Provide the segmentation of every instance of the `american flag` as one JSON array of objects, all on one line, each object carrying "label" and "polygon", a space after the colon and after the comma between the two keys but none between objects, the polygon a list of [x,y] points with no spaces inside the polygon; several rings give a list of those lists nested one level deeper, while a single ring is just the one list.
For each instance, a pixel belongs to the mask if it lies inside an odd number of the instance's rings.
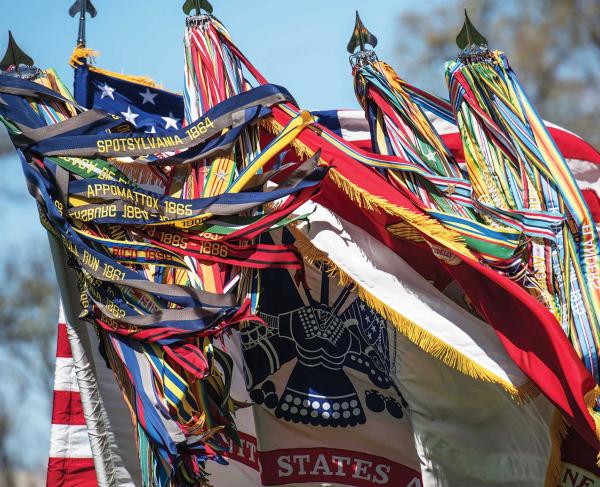
[{"label": "american flag", "polygon": [[95,470],[75,371],[74,362],[68,337],[66,320],[61,305],[58,323],[55,377],[54,383],[52,417],[50,448],[47,477],[47,485],[53,487],[84,487],[97,485]]}]

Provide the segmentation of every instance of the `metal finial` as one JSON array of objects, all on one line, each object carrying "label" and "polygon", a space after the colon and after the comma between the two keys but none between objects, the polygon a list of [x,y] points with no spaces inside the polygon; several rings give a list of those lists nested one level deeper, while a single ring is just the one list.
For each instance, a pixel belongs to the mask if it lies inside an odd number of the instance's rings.
[{"label": "metal finial", "polygon": [[473,48],[487,48],[488,44],[487,40],[473,25],[468,16],[466,9],[465,10],[465,20],[461,30],[456,38],[456,42],[459,48],[462,50]]},{"label": "metal finial", "polygon": [[74,4],[70,8],[68,12],[71,17],[75,17],[78,13],[80,14],[79,19],[79,28],[78,33],[77,46],[85,47],[86,41],[85,25],[86,23],[86,13],[90,15],[93,19],[97,14],[97,12],[94,6],[90,0],[76,0]]},{"label": "metal finial", "polygon": [[[350,54],[350,63],[353,68],[357,67],[362,67],[378,62],[377,57],[374,51],[366,48],[366,44],[374,48],[377,44],[377,39],[363,24],[357,10],[356,12],[355,27],[347,46],[347,49]],[[355,52],[358,46],[359,50]]]},{"label": "metal finial", "polygon": [[368,44],[374,48],[377,44],[377,38],[365,27],[360,18],[358,11],[356,11],[356,17],[354,30],[350,39],[347,46],[347,49],[350,54],[353,54],[357,47],[360,47],[360,51],[365,51],[365,45]]},{"label": "metal finial", "polygon": [[34,66],[34,60],[22,50],[15,41],[11,31],[9,29],[8,36],[8,44],[6,52],[0,63],[0,70],[3,74],[7,74],[27,79],[35,78],[40,75],[40,70]]},{"label": "metal finial", "polygon": [[211,3],[207,0],[186,0],[183,6],[183,10],[186,15],[192,15],[192,10],[195,10],[195,15],[202,15],[202,10],[208,14],[212,14],[213,10]]}]

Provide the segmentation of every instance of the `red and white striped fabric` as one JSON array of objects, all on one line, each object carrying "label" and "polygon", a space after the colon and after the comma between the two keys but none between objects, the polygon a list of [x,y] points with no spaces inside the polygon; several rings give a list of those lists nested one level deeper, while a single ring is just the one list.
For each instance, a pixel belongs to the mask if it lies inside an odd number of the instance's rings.
[{"label": "red and white striped fabric", "polygon": [[[574,175],[596,222],[600,224],[600,153],[593,146],[577,135],[564,128],[550,122],[545,123]],[[370,134],[368,124],[362,111],[354,110],[336,110],[332,111],[313,112],[318,116],[318,121],[346,140],[366,150],[370,150]],[[464,162],[464,153],[460,135],[456,126],[432,114],[428,114],[434,126],[456,158],[458,162]]]},{"label": "red and white striped fabric", "polygon": [[97,485],[95,469],[89,440],[68,336],[66,321],[61,304],[58,325],[55,376],[54,386],[49,460],[48,464],[47,487],[91,487]]}]

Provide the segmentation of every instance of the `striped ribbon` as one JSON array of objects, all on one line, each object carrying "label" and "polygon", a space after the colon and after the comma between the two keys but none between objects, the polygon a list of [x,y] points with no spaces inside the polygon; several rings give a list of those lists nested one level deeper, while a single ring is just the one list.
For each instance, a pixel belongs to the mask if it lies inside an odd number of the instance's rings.
[{"label": "striped ribbon", "polygon": [[355,92],[369,120],[374,152],[401,157],[407,160],[408,164],[387,169],[386,173],[389,180],[409,196],[414,203],[430,215],[463,236],[467,245],[483,259],[505,265],[518,258],[515,254],[522,238],[523,226],[500,225],[483,217],[477,212],[482,204],[473,198],[473,189],[469,180],[464,177],[459,166],[427,118],[422,107],[417,104],[415,96],[427,107],[434,107],[433,100],[424,93],[409,88],[386,63],[378,62],[355,68],[354,76]]},{"label": "striped ribbon", "polygon": [[[0,76],[0,90],[4,89],[3,119],[20,148],[19,152],[30,192],[37,199],[41,223],[61,240],[77,275],[84,315],[95,323],[107,358],[128,401],[137,430],[143,478],[151,485],[202,485],[208,482],[203,470],[205,460],[224,461],[222,455],[237,438],[232,414],[239,405],[229,397],[232,360],[213,343],[214,337],[236,324],[251,317],[249,300],[237,295],[240,285],[239,269],[269,267],[300,268],[294,248],[264,244],[257,240],[261,233],[301,218],[290,214],[316,192],[327,169],[318,167],[314,158],[285,173],[265,166],[313,120],[303,113],[263,150],[256,149],[248,159],[236,159],[244,134],[237,134],[233,151],[229,155],[210,158],[202,162],[216,174],[229,167],[233,168],[224,184],[215,184],[186,198],[169,189],[178,168],[165,166],[153,174],[141,160],[124,164],[100,157],[89,159],[58,154],[46,158],[38,146],[34,153],[21,144],[24,129],[30,133],[73,119],[81,112],[54,74],[49,72],[39,82],[52,90],[59,88],[61,93],[49,92],[40,97],[31,95],[31,84],[12,80],[9,90]],[[159,216],[167,208],[189,208],[199,210],[190,217],[185,214],[169,223]],[[216,270],[223,288],[211,290],[207,283],[208,267]],[[4,94],[22,86],[22,94]],[[180,225],[167,225],[188,220],[199,220]],[[76,137],[69,147],[78,149]],[[85,131],[93,135],[93,123]],[[257,206],[259,212],[244,213]],[[106,123],[97,129],[104,134]],[[155,192],[158,184],[165,194]],[[146,177],[153,181],[149,190]]]},{"label": "striped ribbon", "polygon": [[600,309],[600,275],[598,238],[592,217],[566,163],[502,53],[493,51],[486,61],[467,63],[458,60],[447,62],[446,75],[452,106],[463,142],[468,173],[477,199],[482,203],[480,211],[496,221],[514,227],[521,226],[529,237],[521,268],[512,277],[519,281],[555,315],[588,369],[598,382],[600,378],[600,364],[598,354],[600,347],[599,313]]},{"label": "striped ribbon", "polygon": [[[201,16],[189,18],[184,37],[185,59],[184,96],[185,116],[186,124],[195,121],[213,107],[233,96],[245,92],[251,85],[245,78],[240,61],[229,47],[230,36],[226,29],[214,16]],[[195,164],[185,178],[185,182],[182,187],[183,194],[189,197],[201,195],[208,196],[223,192],[231,185],[238,174],[261,152],[258,127],[243,129],[230,157],[218,159],[212,163],[206,161]],[[257,271],[243,270],[233,266],[199,264],[204,284],[216,292],[221,292],[235,281],[239,280],[252,304],[252,308],[255,312],[260,288],[249,286],[255,279],[251,278]],[[258,207],[245,213],[245,216],[260,215],[262,210]]]}]

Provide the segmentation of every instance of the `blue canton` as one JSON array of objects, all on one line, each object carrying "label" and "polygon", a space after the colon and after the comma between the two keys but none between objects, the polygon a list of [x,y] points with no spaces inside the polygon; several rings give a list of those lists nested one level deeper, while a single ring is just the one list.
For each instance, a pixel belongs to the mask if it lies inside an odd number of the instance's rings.
[{"label": "blue canton", "polygon": [[78,103],[87,108],[95,108],[119,116],[131,124],[137,132],[152,134],[165,134],[182,128],[184,110],[182,97],[177,94],[109,76],[104,74],[91,71],[86,66],[76,69],[75,78],[75,97]]}]

